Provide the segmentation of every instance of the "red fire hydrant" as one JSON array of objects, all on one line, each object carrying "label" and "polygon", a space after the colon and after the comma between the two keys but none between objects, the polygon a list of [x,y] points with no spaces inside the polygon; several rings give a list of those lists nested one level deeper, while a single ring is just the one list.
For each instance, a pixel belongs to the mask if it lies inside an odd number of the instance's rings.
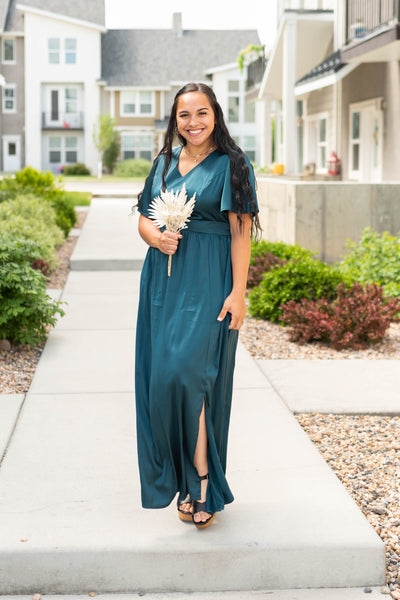
[{"label": "red fire hydrant", "polygon": [[334,176],[340,175],[341,169],[341,162],[334,151],[332,151],[327,161],[327,164],[328,174]]}]

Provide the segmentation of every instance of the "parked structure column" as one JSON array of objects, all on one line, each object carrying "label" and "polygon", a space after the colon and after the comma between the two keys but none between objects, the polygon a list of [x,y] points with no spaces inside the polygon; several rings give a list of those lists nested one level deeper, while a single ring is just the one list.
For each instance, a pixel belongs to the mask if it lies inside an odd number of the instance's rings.
[{"label": "parked structure column", "polygon": [[262,135],[260,136],[259,161],[260,166],[263,167],[272,163],[272,142],[271,119],[271,98],[267,96],[263,98],[263,100],[258,102],[260,113],[260,120]]},{"label": "parked structure column", "polygon": [[296,49],[297,23],[295,19],[288,16],[285,24],[285,28],[283,34],[283,58],[282,99],[283,133],[283,161],[286,173],[290,174],[296,172],[296,101],[295,94],[296,72]]}]

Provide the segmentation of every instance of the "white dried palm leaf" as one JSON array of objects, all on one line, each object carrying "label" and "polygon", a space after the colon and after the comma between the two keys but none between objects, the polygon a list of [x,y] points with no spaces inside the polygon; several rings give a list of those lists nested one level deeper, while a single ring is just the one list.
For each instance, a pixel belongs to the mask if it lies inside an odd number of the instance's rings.
[{"label": "white dried palm leaf", "polygon": [[[149,211],[150,217],[159,228],[165,227],[166,230],[171,232],[176,233],[186,228],[195,205],[195,201],[196,193],[194,193],[191,199],[187,201],[187,195],[184,183],[182,189],[175,193],[167,190],[152,200],[149,207]],[[171,270],[171,262],[172,256],[169,256],[168,267],[168,276],[170,276]]]}]

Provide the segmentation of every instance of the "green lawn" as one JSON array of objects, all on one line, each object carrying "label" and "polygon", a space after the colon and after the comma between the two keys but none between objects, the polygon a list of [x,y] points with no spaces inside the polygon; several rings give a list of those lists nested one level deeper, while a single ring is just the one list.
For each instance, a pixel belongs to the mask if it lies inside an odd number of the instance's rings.
[{"label": "green lawn", "polygon": [[66,197],[67,199],[72,201],[75,207],[76,206],[88,206],[91,204],[92,194],[89,192],[76,192],[70,191],[72,192],[65,192]]}]

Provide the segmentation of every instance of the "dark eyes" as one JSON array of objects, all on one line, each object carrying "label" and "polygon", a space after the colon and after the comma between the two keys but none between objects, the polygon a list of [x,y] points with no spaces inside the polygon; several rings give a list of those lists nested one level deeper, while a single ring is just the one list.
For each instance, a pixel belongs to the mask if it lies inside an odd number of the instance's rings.
[{"label": "dark eyes", "polygon": [[[200,116],[206,116],[208,114],[207,111],[201,111],[197,114]],[[186,118],[190,115],[187,113],[180,113],[179,116],[181,118]]]}]

